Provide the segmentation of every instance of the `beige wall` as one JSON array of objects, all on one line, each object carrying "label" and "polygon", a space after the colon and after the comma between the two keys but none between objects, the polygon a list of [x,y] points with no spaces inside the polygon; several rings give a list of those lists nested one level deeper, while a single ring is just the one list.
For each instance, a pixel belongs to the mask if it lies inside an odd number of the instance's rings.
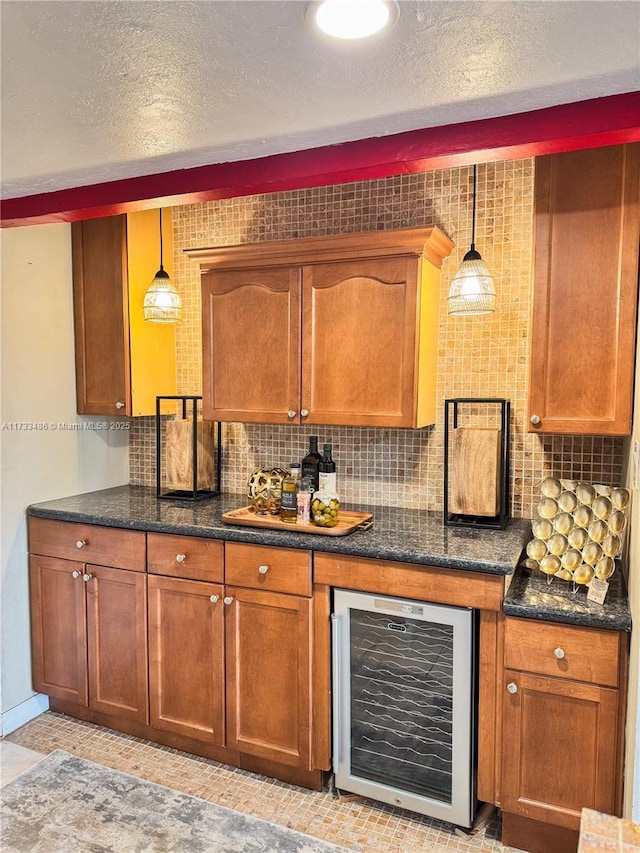
[{"label": "beige wall", "polygon": [[[128,480],[128,434],[106,429],[51,429],[51,424],[95,425],[107,419],[85,418],[76,415],[70,232],[69,225],[61,224],[2,230],[0,240],[2,256],[1,349],[1,512],[1,675],[1,713],[18,720],[21,705],[32,697],[30,670],[27,549],[25,511],[28,504],[124,483]],[[48,428],[11,429],[11,424],[44,425]]]}]

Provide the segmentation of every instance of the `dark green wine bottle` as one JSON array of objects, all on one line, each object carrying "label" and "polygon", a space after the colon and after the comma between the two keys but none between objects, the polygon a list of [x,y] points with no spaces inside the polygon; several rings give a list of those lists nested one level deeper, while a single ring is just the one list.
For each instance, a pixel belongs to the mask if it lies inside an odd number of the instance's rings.
[{"label": "dark green wine bottle", "polygon": [[314,493],[319,488],[319,464],[322,459],[321,455],[318,451],[318,436],[309,436],[309,451],[302,461],[302,477],[311,479]]}]

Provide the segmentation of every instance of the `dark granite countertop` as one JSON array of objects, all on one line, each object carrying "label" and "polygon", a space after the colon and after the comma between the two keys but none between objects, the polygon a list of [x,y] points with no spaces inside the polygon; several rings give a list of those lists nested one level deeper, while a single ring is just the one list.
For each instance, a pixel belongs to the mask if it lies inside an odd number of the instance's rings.
[{"label": "dark granite countertop", "polygon": [[543,573],[518,566],[503,602],[503,611],[506,615],[532,619],[614,630],[631,631],[631,616],[626,586],[623,574],[619,566],[609,580],[610,587],[603,605],[586,600],[587,588],[580,585],[576,592],[572,592],[573,584],[554,577],[551,584],[547,585],[547,576]]},{"label": "dark granite countertop", "polygon": [[154,489],[140,486],[120,486],[113,488],[32,505],[27,509],[30,516],[97,524],[114,527],[155,531],[253,543],[312,549],[318,551],[413,563],[453,569],[504,575],[512,574],[531,535],[530,522],[522,520],[512,520],[504,531],[443,526],[441,513],[380,506],[358,507],[346,505],[344,509],[356,509],[373,513],[373,528],[339,537],[228,525],[220,520],[223,513],[247,504],[246,496],[229,494],[199,502],[157,500]]},{"label": "dark granite countertop", "polygon": [[518,566],[523,549],[531,537],[531,526],[529,520],[511,520],[505,531],[443,526],[441,513],[380,506],[344,507],[373,513],[374,526],[370,529],[336,537],[290,531],[234,526],[222,522],[221,514],[247,504],[245,495],[229,494],[199,502],[157,500],[155,489],[139,486],[121,486],[31,505],[27,513],[32,516],[130,529],[137,529],[251,543],[310,549],[317,551],[420,564],[445,568],[512,576],[503,604],[504,614],[511,616],[616,630],[631,630],[631,616],[623,574],[618,568],[610,580],[610,588],[604,605],[587,601],[584,586],[573,593],[571,584],[556,578],[548,585],[544,574]]}]

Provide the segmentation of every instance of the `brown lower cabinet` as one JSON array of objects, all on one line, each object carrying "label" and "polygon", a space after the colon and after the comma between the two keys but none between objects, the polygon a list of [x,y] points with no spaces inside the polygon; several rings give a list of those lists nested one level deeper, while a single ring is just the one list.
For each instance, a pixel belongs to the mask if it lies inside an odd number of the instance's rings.
[{"label": "brown lower cabinet", "polygon": [[34,688],[51,697],[72,702],[99,712],[142,723],[148,722],[146,620],[146,578],[142,573],[32,554],[30,564],[33,673]]},{"label": "brown lower cabinet", "polygon": [[150,575],[149,579],[150,719],[153,726],[278,763],[311,770],[311,599],[295,596]]},{"label": "brown lower cabinet", "polygon": [[227,665],[227,731],[228,745],[243,753],[297,767],[311,770],[311,665],[312,641],[311,599],[279,593],[227,587],[225,600],[232,599],[227,608],[225,630]]},{"label": "brown lower cabinet", "polygon": [[148,579],[149,609],[149,656],[150,720],[152,726],[219,746],[225,746],[224,715],[225,690],[224,679],[223,587],[219,584],[150,575]]},{"label": "brown lower cabinet", "polygon": [[[323,772],[329,769],[329,588],[317,585],[313,597],[311,552],[143,532],[31,518],[29,522],[33,679],[34,688],[50,697],[52,709],[161,743],[316,789],[322,786]],[[108,567],[72,558],[79,555],[116,564]],[[129,561],[134,570],[120,567]]]},{"label": "brown lower cabinet", "polygon": [[505,621],[505,659],[502,728],[502,777],[503,843],[537,853],[569,852],[576,849],[582,808],[589,808],[616,815],[621,814],[622,750],[626,686],[626,634],[508,617]]}]

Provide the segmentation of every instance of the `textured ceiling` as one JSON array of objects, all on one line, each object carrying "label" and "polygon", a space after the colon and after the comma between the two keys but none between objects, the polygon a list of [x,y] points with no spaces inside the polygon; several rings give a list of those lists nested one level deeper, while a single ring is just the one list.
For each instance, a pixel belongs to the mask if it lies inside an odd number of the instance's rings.
[{"label": "textured ceiling", "polygon": [[555,0],[507,2],[401,1],[399,21],[391,31],[360,42],[338,42],[313,31],[304,21],[305,2],[268,0],[124,2],[116,0],[2,0],[0,7],[2,30],[2,196],[12,197],[200,165],[245,159],[409,130],[496,116],[640,89],[640,3],[635,0]]}]

